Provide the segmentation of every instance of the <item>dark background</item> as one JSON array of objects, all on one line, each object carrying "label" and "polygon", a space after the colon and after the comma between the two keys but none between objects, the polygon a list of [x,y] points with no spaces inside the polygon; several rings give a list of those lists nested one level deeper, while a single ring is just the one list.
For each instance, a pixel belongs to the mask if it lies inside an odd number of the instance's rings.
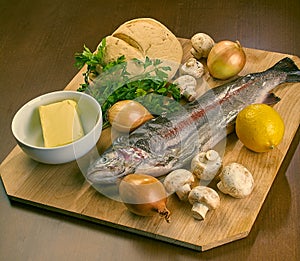
[{"label": "dark background", "polygon": [[[216,41],[225,40],[238,40],[246,47],[290,54],[300,56],[299,26],[300,22],[300,0],[256,0],[252,1],[238,0],[203,1],[199,0],[153,0],[149,1],[127,0],[87,0],[83,1],[61,0],[0,0],[0,108],[1,112],[0,123],[0,162],[6,157],[16,144],[11,133],[10,126],[13,115],[24,103],[32,98],[50,91],[63,89],[77,72],[74,63],[74,53],[81,52],[85,43],[93,51],[104,36],[112,33],[119,25],[128,20],[139,17],[152,17],[162,22],[178,37],[189,38],[198,31],[210,34]],[[275,181],[251,232],[247,238],[202,253],[94,224],[19,204],[9,202],[2,185],[0,191],[0,260],[164,260],[285,260],[299,260],[299,246],[300,238],[299,217],[300,177],[299,147],[291,163],[290,161],[299,141],[299,133],[295,145]],[[289,196],[289,204],[285,205],[285,195]]]}]

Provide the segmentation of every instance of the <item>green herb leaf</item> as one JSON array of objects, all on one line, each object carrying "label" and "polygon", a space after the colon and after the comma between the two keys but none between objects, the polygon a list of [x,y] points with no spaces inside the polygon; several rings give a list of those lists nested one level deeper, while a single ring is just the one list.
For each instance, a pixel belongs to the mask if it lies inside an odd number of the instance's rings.
[{"label": "green herb leaf", "polygon": [[145,60],[144,66],[144,70],[145,69],[150,66],[152,65],[152,63],[148,56],[147,56]]},{"label": "green herb leaf", "polygon": [[[127,99],[140,101],[147,109],[155,115],[168,111],[168,112],[178,110],[178,106],[174,106],[169,97],[173,97],[173,102],[179,101],[181,97],[179,88],[174,84],[168,83],[168,75],[165,71],[171,71],[170,66],[162,66],[163,62],[158,59],[151,59],[147,56],[145,60],[133,59],[130,61],[141,67],[141,72],[137,75],[130,74],[127,70],[127,64],[125,56],[119,56],[116,60],[109,63],[104,62],[106,39],[104,38],[99,45],[96,52],[92,53],[88,47],[84,46],[82,53],[75,53],[75,65],[80,69],[87,64],[87,69],[83,74],[84,82],[78,89],[78,91],[83,91],[94,97],[101,105],[104,121],[102,126],[107,127],[109,124],[107,120],[107,111],[116,102]],[[89,77],[93,75],[93,80]]]},{"label": "green herb leaf", "polygon": [[162,61],[158,59],[155,59],[153,63],[154,66],[157,66],[162,63]]}]

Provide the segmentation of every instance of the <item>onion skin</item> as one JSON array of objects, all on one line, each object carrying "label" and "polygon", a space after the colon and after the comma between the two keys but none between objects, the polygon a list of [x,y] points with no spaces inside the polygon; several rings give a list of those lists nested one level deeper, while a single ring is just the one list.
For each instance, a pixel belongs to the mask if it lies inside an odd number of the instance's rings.
[{"label": "onion skin", "polygon": [[242,47],[238,41],[234,42],[227,40],[223,40],[225,41],[221,41],[214,45],[209,54],[207,60],[207,66],[210,73],[213,77],[218,79],[225,80],[234,76],[238,74],[243,68],[246,62],[246,55]]},{"label": "onion skin", "polygon": [[154,118],[148,110],[140,103],[133,100],[123,100],[115,103],[108,111],[108,120],[114,129],[121,132],[129,132],[135,129],[147,121]]},{"label": "onion skin", "polygon": [[119,188],[119,194],[121,199],[129,211],[137,215],[144,216],[152,216],[158,213],[160,216],[164,217],[167,222],[170,222],[170,211],[166,208],[167,198],[167,194],[163,185],[159,180],[149,175],[134,173],[136,174],[130,174],[124,177],[120,183]]}]

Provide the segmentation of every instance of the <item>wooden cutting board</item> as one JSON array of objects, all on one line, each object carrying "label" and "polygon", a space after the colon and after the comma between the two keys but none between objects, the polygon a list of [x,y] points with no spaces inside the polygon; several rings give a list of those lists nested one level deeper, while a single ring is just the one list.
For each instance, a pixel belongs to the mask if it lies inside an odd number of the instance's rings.
[{"label": "wooden cutting board", "polygon": [[[276,95],[283,99],[274,108],[281,114],[286,126],[284,138],[280,145],[271,152],[260,154],[254,153],[248,150],[239,142],[234,133],[228,136],[225,155],[223,160],[225,164],[232,162],[238,162],[244,165],[252,172],[255,182],[255,187],[252,194],[248,197],[243,199],[234,199],[219,192],[221,200],[221,205],[217,210],[208,212],[206,219],[202,221],[195,221],[191,215],[191,205],[186,202],[180,202],[175,195],[169,196],[168,207],[172,212],[170,224],[166,222],[158,216],[150,217],[142,217],[131,214],[122,203],[103,196],[87,183],[78,166],[77,161],[61,165],[52,165],[40,164],[30,159],[16,146],[2,163],[0,167],[1,177],[8,196],[12,200],[18,201],[44,208],[94,222],[139,234],[171,243],[202,251],[209,249],[243,238],[248,235],[284,159],[287,154],[300,123],[300,83],[295,84],[283,84],[275,90]],[[289,56],[300,66],[300,59],[295,56],[259,50],[245,48],[247,63],[240,75],[265,70],[284,57]],[[102,134],[97,147],[102,151],[109,146],[111,130],[107,128]],[[82,81],[82,70],[73,79],[66,87],[66,89],[76,90]],[[184,61],[190,57],[190,41],[186,39],[180,39],[184,50]],[[207,79],[212,86],[219,85],[222,81],[215,81],[206,75]],[[214,182],[211,186],[217,190]]]}]

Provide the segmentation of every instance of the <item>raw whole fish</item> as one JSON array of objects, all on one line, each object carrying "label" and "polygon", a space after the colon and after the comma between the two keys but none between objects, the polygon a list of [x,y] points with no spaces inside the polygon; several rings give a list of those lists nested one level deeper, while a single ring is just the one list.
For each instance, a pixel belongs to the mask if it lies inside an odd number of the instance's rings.
[{"label": "raw whole fish", "polygon": [[127,136],[122,136],[116,139],[110,148],[106,151],[97,159],[91,163],[86,174],[86,178],[93,184],[110,184],[115,183],[127,174],[137,172],[159,177],[175,169],[180,168],[187,164],[198,151],[205,151],[212,148],[226,137],[226,127],[234,122],[237,115],[245,106],[255,103],[262,103],[273,104],[281,100],[273,94],[269,92],[280,84],[288,82],[300,82],[300,72],[298,68],[290,58],[286,57],[264,72],[252,73],[220,86],[211,89],[205,93],[199,98],[193,102],[187,104],[178,112],[170,114],[164,114],[147,122]]}]

